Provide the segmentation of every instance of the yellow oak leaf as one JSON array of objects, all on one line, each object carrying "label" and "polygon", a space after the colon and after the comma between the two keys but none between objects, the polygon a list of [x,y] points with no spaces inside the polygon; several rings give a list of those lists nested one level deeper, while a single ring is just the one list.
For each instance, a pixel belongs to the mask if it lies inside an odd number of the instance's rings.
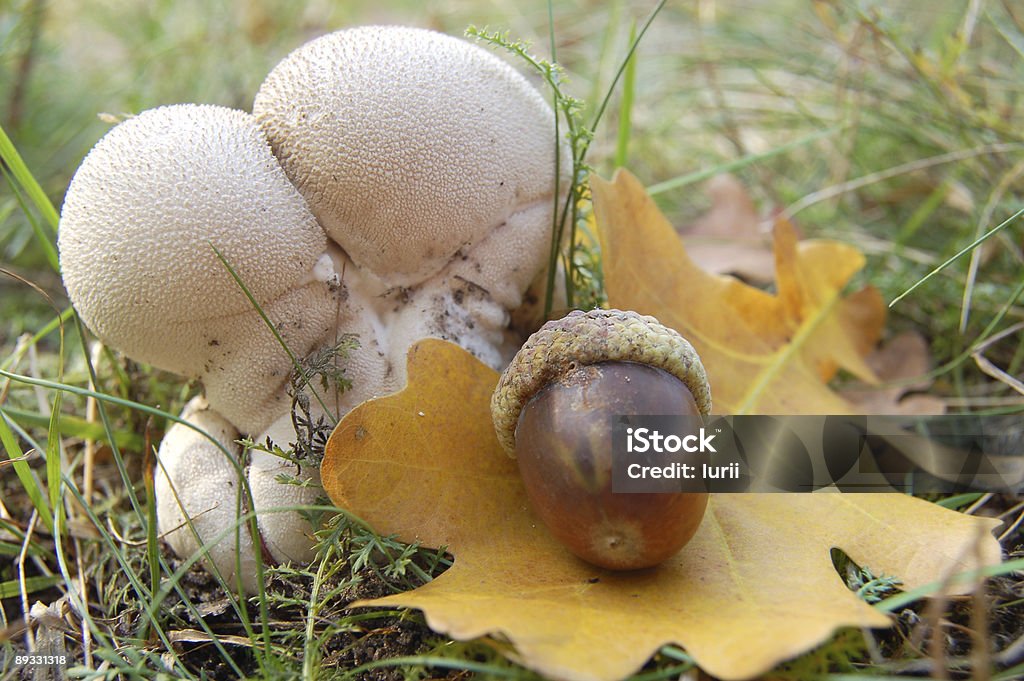
[{"label": "yellow oak leaf", "polygon": [[783,219],[774,225],[774,241],[777,293],[771,294],[729,277],[706,273],[688,256],[678,235],[634,176],[621,170],[610,183],[591,176],[594,209],[601,242],[605,285],[611,306],[652,315],[687,338],[701,356],[711,383],[716,414],[838,414],[855,412],[851,405],[825,385],[839,367],[870,383],[877,379],[863,357],[879,339],[886,309],[878,292],[870,287],[844,298],[840,293],[852,276],[864,266],[864,255],[851,246],[828,240],[797,241],[794,227]]},{"label": "yellow oak leaf", "polygon": [[841,547],[857,563],[902,579],[908,589],[981,565],[999,563],[1001,550],[990,531],[999,521],[965,516],[901,494],[714,495],[697,535],[678,555],[658,567],[630,573],[611,572],[585,564],[559,545],[531,512],[515,463],[502,452],[491,425],[489,402],[498,375],[459,347],[439,340],[423,340],[410,350],[407,387],[397,394],[365,402],[346,415],[329,439],[321,472],[324,486],[334,502],[370,523],[377,531],[429,546],[446,546],[455,558],[452,568],[419,589],[354,605],[420,608],[432,628],[461,641],[487,635],[512,643],[502,650],[526,667],[555,678],[588,681],[613,681],[634,672],[665,643],[680,643],[708,673],[726,680],[750,678],[816,645],[841,626],[887,626],[889,619],[850,592],[832,566],[830,548]]}]

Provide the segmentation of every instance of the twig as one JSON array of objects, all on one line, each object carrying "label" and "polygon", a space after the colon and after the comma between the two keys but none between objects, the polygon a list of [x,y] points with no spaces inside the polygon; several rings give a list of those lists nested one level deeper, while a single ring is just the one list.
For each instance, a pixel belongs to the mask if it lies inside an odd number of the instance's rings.
[{"label": "twig", "polygon": [[[989,605],[987,595],[983,586],[984,581],[980,576],[973,592],[970,617],[972,645],[970,655],[973,670],[972,681],[988,681],[991,675],[992,658],[988,636],[988,621]],[[976,535],[974,546],[975,559],[979,565],[983,564],[982,543],[988,532],[979,526]]]},{"label": "twig", "polygon": [[[24,536],[18,560],[18,571],[19,587],[22,604],[22,614],[25,622],[31,622],[30,609],[25,572],[25,563],[32,537],[38,518],[38,511],[34,509]],[[35,641],[31,626],[27,626],[25,632],[27,650],[32,653],[35,649]]]},{"label": "twig", "polygon": [[1024,394],[1024,382],[1001,369],[983,355],[984,351],[999,340],[1024,330],[1024,321],[1012,326],[989,338],[979,345],[971,355],[980,370],[989,376],[1005,384],[1020,394]]}]

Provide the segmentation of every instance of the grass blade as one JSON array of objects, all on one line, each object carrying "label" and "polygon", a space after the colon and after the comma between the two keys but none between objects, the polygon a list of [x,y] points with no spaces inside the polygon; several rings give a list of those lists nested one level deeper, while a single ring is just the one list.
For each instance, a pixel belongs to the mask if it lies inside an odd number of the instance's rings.
[{"label": "grass blade", "polygon": [[1024,59],[1024,35],[1013,25],[1012,21],[1007,21],[1007,17],[996,17],[991,9],[986,9],[986,17],[996,31],[1006,42],[1010,46]]},{"label": "grass blade", "polygon": [[222,253],[211,243],[210,245],[216,255],[259,315],[269,330],[286,353],[291,361],[294,369],[308,388],[327,416],[336,424],[337,418],[334,413],[327,405],[324,399],[315,388],[301,362],[284,340],[277,327],[268,316],[235,269]]},{"label": "grass blade", "polygon": [[842,130],[844,126],[837,126],[816,132],[762,153],[752,154],[703,170],[690,173],[658,183],[647,188],[649,194],[654,195],[687,186],[710,178],[716,175],[741,169],[752,164],[787,152],[826,137],[833,135]]},{"label": "grass blade", "polygon": [[[635,99],[637,54],[634,50],[626,61],[623,82],[623,91],[620,106],[618,131],[615,158],[615,167],[626,167],[631,131],[631,114]],[[636,43],[636,24],[634,20],[630,26],[629,41],[631,45]]]},{"label": "grass blade", "polygon": [[972,503],[981,497],[984,493],[976,492],[959,494],[936,501],[937,505],[954,510],[962,506]]},{"label": "grass blade", "polygon": [[8,457],[8,462],[1,462],[12,466],[21,484],[44,524],[49,529],[53,529],[53,517],[45,495],[41,489],[27,461],[24,453],[21,449],[16,438],[7,421],[8,417],[4,409],[0,409],[0,441]]},{"label": "grass blade", "polygon": [[[58,517],[63,513],[63,507],[61,503],[62,495],[61,472],[61,444],[59,428],[62,399],[62,392],[55,392],[48,430],[46,461],[46,476],[50,507]],[[50,529],[53,534],[58,533],[58,528],[51,524]]]},{"label": "grass blade", "polygon": [[51,202],[26,165],[12,142],[0,124],[0,158],[10,170],[15,179],[31,200],[50,228],[53,235],[56,234],[59,221],[59,215]]},{"label": "grass blade", "polygon": [[[28,343],[29,347],[35,345],[41,340],[58,328],[74,315],[74,309],[70,306],[65,309],[56,317],[45,325],[31,337]],[[12,354],[5,358],[3,362],[0,362],[0,369],[7,369],[11,367],[16,359],[16,355]]]},{"label": "grass blade", "polygon": [[154,484],[154,468],[152,458],[154,452],[152,447],[147,441],[143,455],[143,469],[142,473],[146,500],[147,519],[146,530],[146,548],[147,558],[150,574],[150,590],[153,594],[157,593],[160,587],[160,574],[159,545],[157,533],[157,502]]},{"label": "grass blade", "polygon": [[38,242],[42,248],[48,263],[54,271],[59,271],[59,257],[51,235],[46,232],[26,203],[22,192],[6,167],[0,164],[0,168],[12,191],[13,196],[37,238]]},{"label": "grass blade", "polygon": [[[626,56],[615,75],[602,102],[597,111],[592,123],[589,127],[590,131],[595,131],[609,103],[618,81],[622,77],[640,42],[654,21],[666,4],[667,0],[661,0],[648,16],[643,25],[632,42]],[[589,145],[582,150],[580,161],[582,162]]]},{"label": "grass blade", "polygon": [[[67,414],[60,414],[57,423],[58,433],[62,436],[85,440],[90,439],[100,441],[106,441],[107,437],[102,424],[88,421],[82,418]],[[53,417],[40,413],[5,406],[4,410],[10,418],[24,425],[47,427]],[[126,431],[116,431],[114,435],[117,446],[137,450],[143,446],[143,438],[135,433]]]},{"label": "grass blade", "polygon": [[[29,577],[24,580],[25,590],[28,594],[44,590],[62,582],[63,578],[60,574],[54,575],[41,575]],[[21,593],[21,584],[20,580],[16,579],[0,582],[0,599],[5,599],[18,597]]]},{"label": "grass blade", "polygon": [[977,581],[983,578],[1009,574],[1024,570],[1024,559],[1017,559],[979,569],[971,570],[955,575],[950,579],[929,583],[909,591],[903,592],[885,599],[874,605],[877,610],[888,613],[894,612],[916,600],[939,593],[949,586],[962,584]]},{"label": "grass blade", "polygon": [[888,307],[891,308],[911,293],[954,262],[1003,229],[1024,213],[1024,208],[1022,208],[997,226],[990,230],[941,264],[923,277],[889,303]]}]

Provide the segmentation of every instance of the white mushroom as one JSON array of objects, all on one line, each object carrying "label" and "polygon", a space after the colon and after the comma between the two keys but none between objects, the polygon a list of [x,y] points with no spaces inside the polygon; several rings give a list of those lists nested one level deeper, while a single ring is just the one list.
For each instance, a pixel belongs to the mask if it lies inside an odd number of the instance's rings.
[{"label": "white mushroom", "polygon": [[[234,583],[237,565],[244,590],[252,594],[257,588],[254,547],[248,523],[238,521],[240,508],[245,509],[245,497],[240,485],[237,438],[239,434],[232,425],[211,409],[204,397],[196,397],[186,405],[180,417],[200,430],[176,422],[169,428],[160,446],[154,474],[154,493],[157,499],[158,529],[178,556],[189,557],[206,547],[208,558],[228,586]],[[229,530],[237,526],[237,533]]]},{"label": "white mushroom", "polygon": [[[271,437],[281,448],[297,441],[289,412],[293,362],[214,252],[214,246],[232,266],[297,358],[334,346],[345,333],[357,336],[359,345],[339,362],[353,389],[312,399],[318,411],[338,417],[366,398],[395,391],[404,384],[406,351],[421,337],[441,337],[462,345],[494,368],[501,368],[517,349],[508,332],[509,315],[545,265],[550,245],[555,179],[554,113],[528,82],[511,67],[481,47],[427,30],[370,26],[330,34],[301,47],[275,68],[257,94],[254,116],[213,106],[182,105],[150,110],[115,127],[86,158],[69,187],[62,215],[59,243],[67,290],[81,317],[104,341],[137,359],[203,381],[210,408],[190,402],[185,418],[203,424],[225,447],[239,432]],[[182,426],[173,426],[160,448],[159,525],[178,554],[192,553],[198,545],[180,532],[186,512],[207,542],[206,517],[234,523],[237,471],[210,462],[223,453]],[[266,509],[315,503],[319,471],[255,451],[246,472],[259,525],[259,544],[275,561],[310,560],[313,530],[299,512],[265,513]],[[235,557],[217,549],[209,554],[221,573],[233,574]],[[304,485],[281,483],[281,474],[298,478]]]},{"label": "white mushroom", "polygon": [[[307,563],[313,559],[314,529],[303,514],[298,510],[267,512],[268,509],[315,505],[324,495],[320,480],[318,465],[300,465],[260,450],[251,450],[248,477],[253,499],[253,507],[259,511],[258,524],[263,544],[277,563],[291,562]],[[296,442],[291,413],[287,414],[272,425],[258,442],[269,442],[286,451],[292,448]],[[322,417],[322,412],[314,407],[312,418]]]},{"label": "white mushroom", "polygon": [[[304,201],[284,175],[262,133],[247,113],[211,106],[179,105],[147,111],[113,128],[91,151],[71,182],[64,204],[58,241],[67,292],[87,325],[108,343],[136,359],[179,374],[202,378],[209,403],[190,403],[183,418],[198,417],[236,455],[238,432],[260,433],[289,410],[291,401],[286,389],[294,366],[289,355],[214,251],[215,247],[229,262],[293,353],[300,357],[334,340],[338,325],[366,340],[350,354],[345,368],[359,378],[341,401],[331,394],[323,396],[337,414],[360,401],[398,387],[387,377],[387,363],[356,297],[345,288],[334,268],[345,269],[345,256],[329,243]],[[181,529],[187,512],[205,541],[235,518],[235,495],[241,482],[216,445],[181,425],[172,427],[160,448],[158,528],[178,555],[190,555],[197,547],[191,530]],[[282,461],[255,451],[249,479],[257,509],[310,503],[316,498],[317,470],[307,489],[278,482]],[[301,531],[297,513],[260,517],[262,543],[275,560],[309,560],[312,530]],[[234,574],[234,552],[219,547],[209,555],[223,575]]]},{"label": "white mushroom", "polygon": [[[241,563],[243,588],[250,593],[256,591],[254,541],[243,513],[250,508],[257,510],[258,548],[272,563],[309,562],[313,557],[314,529],[300,511],[283,509],[317,504],[323,494],[317,466],[299,466],[288,460],[260,450],[245,452],[248,462],[240,461],[239,432],[211,407],[205,397],[195,397],[187,404],[180,417],[194,428],[176,422],[169,428],[161,444],[154,474],[154,492],[157,499],[158,530],[178,556],[189,557],[208,545],[208,560],[230,586],[233,582],[238,557]],[[270,427],[260,442],[268,440],[286,450],[295,442],[290,415]],[[242,492],[242,477],[248,482],[251,499]],[[237,525],[239,529],[237,538],[233,532],[224,533]]]},{"label": "white mushroom", "polygon": [[315,266],[327,247],[325,236],[300,195],[285,176],[261,132],[247,113],[214,106],[178,105],[149,110],[116,126],[93,148],[76,173],[65,197],[59,234],[61,264],[66,290],[83,320],[101,339],[133,358],[182,375],[202,378],[212,402],[231,422],[245,431],[263,429],[287,408],[282,389],[292,368],[290,359],[215,253],[218,249],[264,309],[294,353],[302,356],[317,346],[336,323],[337,301],[327,282],[317,280]]},{"label": "white mushroom", "polygon": [[[503,288],[509,275],[516,281],[503,292],[512,308],[534,274],[548,244],[554,181],[554,115],[545,101],[521,74],[490,52],[471,43],[431,31],[412,28],[368,26],[331,33],[299,47],[272,70],[257,94],[253,109],[286,173],[305,198],[329,237],[339,244],[358,266],[376,274],[387,287],[419,285],[458,258],[471,258],[474,246],[498,230],[509,232],[497,238],[504,248],[506,266],[489,278],[482,273],[470,280],[488,290]],[[506,226],[511,217],[528,216],[527,224]]]}]

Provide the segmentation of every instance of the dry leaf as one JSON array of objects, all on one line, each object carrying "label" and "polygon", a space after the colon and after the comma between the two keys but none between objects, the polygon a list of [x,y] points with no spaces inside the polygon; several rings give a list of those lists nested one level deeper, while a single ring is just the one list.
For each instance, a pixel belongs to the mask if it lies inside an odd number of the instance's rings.
[{"label": "dry leaf", "polygon": [[908,396],[908,392],[927,389],[933,381],[923,376],[931,369],[931,359],[927,342],[921,335],[915,332],[905,332],[889,341],[866,358],[867,363],[881,380],[896,385],[879,387],[861,386],[845,388],[840,392],[854,407],[857,413],[871,414],[918,415],[941,414],[946,410],[944,401],[934,396],[913,394]]},{"label": "dry leaf", "polygon": [[837,546],[877,573],[898,575],[909,589],[973,567],[978,555],[985,564],[998,563],[1001,550],[989,532],[997,522],[963,515],[899,494],[715,495],[697,536],[676,557],[655,569],[617,574],[584,564],[556,543],[530,512],[515,464],[501,451],[491,426],[488,403],[498,375],[460,348],[440,340],[424,340],[410,351],[408,387],[400,393],[361,404],[343,419],[328,442],[321,476],[332,499],[383,532],[431,546],[447,546],[455,558],[453,567],[420,589],[357,604],[422,608],[431,627],[460,641],[486,635],[508,640],[514,646],[506,653],[533,670],[562,679],[610,681],[630,675],[666,642],[682,644],[704,670],[723,679],[747,679],[818,644],[839,626],[886,626],[889,619],[850,593],[831,564],[830,549]]},{"label": "dry leaf", "polygon": [[677,234],[635,177],[621,170],[610,183],[592,176],[591,184],[601,244],[606,289],[611,306],[652,314],[690,340],[702,358],[710,379],[717,414],[838,414],[854,412],[853,407],[825,385],[839,367],[865,381],[876,382],[874,374],[862,358],[879,339],[886,309],[877,291],[870,287],[843,298],[840,292],[865,262],[859,250],[839,242],[821,240],[797,242],[794,229],[787,221],[777,221],[774,229],[777,294],[771,294],[734,279],[705,272],[688,256]]},{"label": "dry leaf", "polygon": [[762,228],[762,222],[746,189],[734,176],[726,174],[713,177],[704,187],[713,202],[710,210],[693,224],[679,230],[689,254],[705,271],[716,274],[732,274],[752,283],[767,284],[773,280],[774,266],[770,236]]},{"label": "dry leaf", "polygon": [[177,643],[204,643],[216,640],[222,643],[241,646],[251,648],[253,644],[252,640],[246,637],[230,635],[220,633],[215,635],[202,631],[191,629],[184,629],[168,632],[168,639],[172,644]]}]

